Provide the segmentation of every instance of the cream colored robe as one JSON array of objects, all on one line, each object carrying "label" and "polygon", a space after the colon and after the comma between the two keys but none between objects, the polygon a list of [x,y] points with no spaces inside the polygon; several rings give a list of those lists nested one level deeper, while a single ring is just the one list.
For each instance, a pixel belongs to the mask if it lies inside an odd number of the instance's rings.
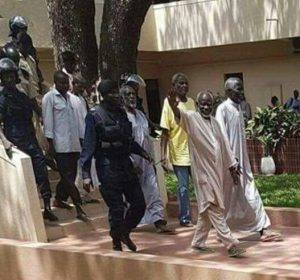
[{"label": "cream colored robe", "polygon": [[[139,175],[139,180],[142,188],[146,204],[146,210],[143,218],[140,223],[143,224],[150,224],[160,220],[164,220],[164,208],[162,200],[160,195],[158,183],[155,171],[152,163],[149,162],[138,155],[132,154],[133,163],[135,167],[139,167],[143,172]],[[136,109],[134,114],[126,110],[128,118],[132,125],[134,139],[147,153],[151,154],[150,138],[149,131],[149,127],[148,122],[145,116],[141,111]]]},{"label": "cream colored robe", "polygon": [[186,111],[188,112],[180,111],[181,115],[180,122],[181,127],[185,130],[188,135],[191,160],[191,168],[198,205],[199,213],[202,213],[212,204],[224,209],[224,199],[223,192],[224,176],[227,170],[236,163],[236,161],[222,133],[219,125],[213,116],[208,120],[202,117],[199,112]]},{"label": "cream colored robe", "polygon": [[266,213],[261,199],[255,184],[250,164],[247,150],[245,132],[243,116],[239,105],[238,105],[229,98],[217,107],[216,118],[220,125],[225,138],[227,138],[234,156],[238,159],[242,170],[242,174],[240,179],[240,183],[238,186],[234,185],[229,173],[227,173],[224,191],[226,214],[226,220],[231,229],[235,229],[243,231],[259,231],[270,226],[270,221]]}]

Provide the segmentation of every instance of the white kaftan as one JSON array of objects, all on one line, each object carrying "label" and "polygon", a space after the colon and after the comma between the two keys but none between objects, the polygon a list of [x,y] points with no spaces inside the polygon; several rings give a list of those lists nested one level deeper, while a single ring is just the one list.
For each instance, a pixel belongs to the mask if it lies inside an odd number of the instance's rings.
[{"label": "white kaftan", "polygon": [[219,125],[213,116],[208,120],[202,117],[198,112],[189,111],[185,112],[181,111],[180,126],[186,131],[188,135],[191,160],[191,169],[198,205],[198,211],[201,213],[205,211],[210,204],[218,205],[221,209],[225,209],[224,204],[223,190],[224,176],[227,170],[236,163],[235,159],[229,148],[228,144],[225,141]]},{"label": "white kaftan", "polygon": [[[139,167],[143,172],[139,176],[139,180],[142,188],[146,204],[146,210],[143,218],[141,221],[142,224],[151,224],[159,220],[164,220],[164,208],[163,203],[160,196],[158,184],[157,179],[153,165],[146,160],[141,157],[137,155],[132,155],[134,167]],[[148,122],[144,114],[140,111],[136,109],[135,114],[127,111],[128,118],[132,125],[133,135],[134,139],[146,152],[150,154],[150,148],[149,129]]]},{"label": "white kaftan", "polygon": [[191,169],[199,211],[197,225],[192,243],[192,247],[204,247],[208,234],[213,224],[218,236],[227,248],[234,244],[238,244],[238,240],[233,237],[229,228],[225,221],[224,211],[225,212],[223,192],[224,178],[227,170],[237,163],[230,149],[229,145],[223,135],[220,127],[216,120],[212,117],[208,119],[203,118],[198,112],[188,111],[181,111],[180,125],[187,133],[189,141],[189,148],[191,160]]},{"label": "white kaftan", "polygon": [[259,231],[270,226],[270,221],[266,213],[261,199],[255,184],[251,168],[247,151],[243,116],[239,106],[229,98],[217,107],[216,118],[220,125],[223,133],[227,138],[232,151],[239,162],[242,170],[242,174],[240,178],[240,183],[238,186],[234,185],[231,176],[227,173],[224,189],[224,193],[227,224],[233,229],[244,231]]}]

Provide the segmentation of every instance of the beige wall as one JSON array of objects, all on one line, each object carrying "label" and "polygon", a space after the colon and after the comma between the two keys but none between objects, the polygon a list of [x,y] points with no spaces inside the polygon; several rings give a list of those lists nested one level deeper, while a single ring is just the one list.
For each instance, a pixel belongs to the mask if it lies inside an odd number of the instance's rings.
[{"label": "beige wall", "polygon": [[13,156],[11,160],[6,156],[5,149],[0,142],[0,194],[1,198],[0,209],[0,238],[16,239],[16,240],[36,242],[47,242],[46,234],[39,201],[39,197],[37,192],[37,188],[34,177],[31,160],[29,156],[16,149],[13,149]]},{"label": "beige wall", "polygon": [[[299,36],[300,34],[300,19],[299,15],[300,5],[300,0],[187,0],[167,4],[155,5],[154,8],[158,46],[158,51],[186,49],[209,46],[230,44]],[[140,46],[145,47],[142,43]]]},{"label": "beige wall", "polygon": [[216,93],[224,93],[223,84],[224,86],[224,73],[230,73],[243,72],[245,88],[245,95],[253,110],[258,106],[262,107],[270,104],[270,99],[272,95],[277,95],[280,100],[281,94],[281,87],[284,101],[290,96],[295,88],[300,89],[299,70],[300,56],[294,57],[268,58],[263,59],[240,61],[205,64],[183,65],[168,67],[160,67],[160,86],[161,93],[165,93],[169,88],[172,75],[178,71],[186,73],[188,75],[190,83],[190,95],[194,97],[199,91],[208,89]]}]

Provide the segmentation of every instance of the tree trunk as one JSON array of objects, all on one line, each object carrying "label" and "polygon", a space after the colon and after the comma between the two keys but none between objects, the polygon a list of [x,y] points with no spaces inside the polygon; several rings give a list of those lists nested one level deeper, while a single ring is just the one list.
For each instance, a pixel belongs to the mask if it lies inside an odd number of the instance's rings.
[{"label": "tree trunk", "polygon": [[94,0],[46,0],[50,22],[52,27],[52,40],[54,48],[54,53],[56,65],[58,69],[61,69],[61,63],[60,56],[61,52],[68,50],[73,52],[78,55],[81,73],[91,83],[98,75],[98,50],[95,32],[95,25],[94,21],[95,17],[95,4]]},{"label": "tree trunk", "polygon": [[109,78],[115,80],[119,80],[120,75],[124,73],[136,73],[137,50],[140,37],[141,28],[148,10],[151,4],[152,0],[105,0],[103,12],[100,40],[99,60],[100,64],[99,66],[102,78]]}]

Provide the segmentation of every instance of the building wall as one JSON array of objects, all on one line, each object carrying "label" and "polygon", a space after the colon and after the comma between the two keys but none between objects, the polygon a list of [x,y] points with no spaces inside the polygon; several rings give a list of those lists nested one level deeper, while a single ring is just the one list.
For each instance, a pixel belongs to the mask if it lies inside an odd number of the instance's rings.
[{"label": "building wall", "polygon": [[275,39],[280,38],[296,37],[300,35],[300,20],[299,16],[300,4],[300,0],[186,0],[167,4],[155,5],[154,8],[158,46],[158,51],[186,49],[210,46]]},{"label": "building wall", "polygon": [[209,89],[214,93],[219,93],[224,94],[224,73],[231,73],[242,72],[244,77],[245,93],[247,100],[251,105],[253,112],[257,106],[263,107],[270,104],[271,96],[276,95],[281,100],[286,101],[288,97],[292,95],[294,89],[300,89],[299,70],[300,60],[300,56],[288,57],[268,58],[253,60],[227,62],[206,64],[180,65],[168,67],[160,67],[160,86],[162,99],[170,87],[170,83],[172,75],[177,72],[183,72],[189,77],[190,85],[190,95],[195,98],[198,92]]}]

